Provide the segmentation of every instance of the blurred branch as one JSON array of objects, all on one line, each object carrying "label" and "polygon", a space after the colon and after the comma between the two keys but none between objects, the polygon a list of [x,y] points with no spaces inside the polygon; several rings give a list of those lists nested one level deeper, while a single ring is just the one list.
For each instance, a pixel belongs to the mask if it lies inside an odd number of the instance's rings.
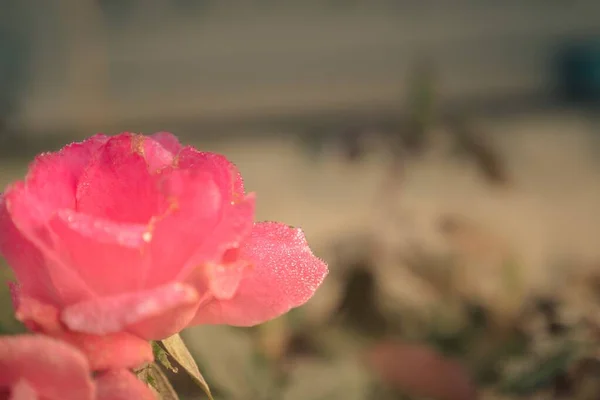
[{"label": "blurred branch", "polygon": [[498,152],[493,148],[492,144],[485,140],[483,136],[465,116],[459,115],[453,115],[448,118],[447,123],[451,133],[455,138],[460,149],[464,151],[467,156],[471,158],[483,175],[491,184],[504,185],[510,183],[510,178],[505,164]]}]

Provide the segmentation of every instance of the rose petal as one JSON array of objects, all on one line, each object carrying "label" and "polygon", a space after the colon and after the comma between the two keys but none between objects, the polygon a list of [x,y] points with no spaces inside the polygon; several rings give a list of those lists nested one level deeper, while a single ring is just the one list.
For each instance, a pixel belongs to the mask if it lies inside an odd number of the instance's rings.
[{"label": "rose petal", "polygon": [[27,297],[19,297],[19,304],[16,315],[30,330],[48,335],[69,343],[76,347],[85,354],[89,362],[91,370],[103,370],[113,368],[134,368],[153,360],[152,348],[148,342],[126,332],[120,332],[100,336],[76,332],[67,330],[60,322],[58,309],[51,305],[42,303]]},{"label": "rose petal", "polygon": [[20,304],[19,297],[20,297],[22,292],[21,290],[21,286],[16,282],[8,282],[9,291],[14,310],[18,309],[18,308]]},{"label": "rose petal", "polygon": [[[42,335],[21,335],[17,336],[5,336],[0,339],[0,387],[16,385],[20,380],[25,380],[41,397],[54,400],[65,399],[84,400],[93,398],[94,388],[89,373],[88,363],[84,355],[68,344]],[[23,395],[24,387],[18,389]]]},{"label": "rose petal", "polygon": [[146,244],[145,240],[148,230],[147,226],[136,224],[119,223],[75,212],[71,210],[60,210],[51,221],[50,226],[57,237],[55,247],[60,254],[61,259],[68,263],[70,269],[79,275],[97,295],[110,295],[123,293],[140,288],[142,284],[141,276],[148,268],[150,262],[149,255],[143,251]]},{"label": "rose petal", "polygon": [[[160,337],[176,333],[186,325],[192,317],[200,299],[195,289],[190,286],[179,283],[172,283],[152,290],[136,292],[128,294],[96,299],[79,303],[65,308],[61,315],[62,322],[70,329],[74,331],[100,335],[132,329],[143,338],[155,339],[156,334]],[[146,329],[135,329],[145,321],[153,318],[153,325],[141,325]]]},{"label": "rose petal", "polygon": [[130,134],[122,134],[110,138],[96,154],[81,177],[76,193],[77,211],[118,222],[124,222],[146,224],[152,216],[162,214],[166,204],[158,189],[154,175],[150,174],[144,155],[144,137]]},{"label": "rose petal", "polygon": [[236,293],[249,265],[247,262],[241,260],[234,263],[224,264],[209,264],[205,266],[207,283],[206,285],[213,296],[218,299],[231,299]]},{"label": "rose petal", "polygon": [[188,260],[199,250],[199,246],[214,235],[214,229],[220,220],[223,209],[223,201],[220,191],[210,175],[191,171],[174,170],[164,184],[163,192],[168,193],[172,208],[165,215],[154,220],[151,224],[151,230],[152,236],[149,249],[152,261],[152,269],[139,278],[145,283],[145,288],[151,288],[165,282],[172,281],[181,271]]},{"label": "rose petal", "polygon": [[328,272],[326,264],[312,254],[301,230],[277,223],[257,223],[254,228],[251,237],[241,247],[241,257],[250,261],[253,266],[242,280],[234,297],[229,300],[213,299],[207,306],[201,307],[191,324],[225,324],[239,326],[251,326],[276,317],[308,301],[322,282]]},{"label": "rose petal", "polygon": [[[43,269],[48,276],[48,284],[53,286],[54,292],[44,293],[40,290],[36,291],[36,297],[47,299],[52,298],[55,292],[60,302],[68,302],[90,297],[93,293],[86,282],[62,260],[56,249],[57,236],[49,229],[49,219],[53,214],[41,200],[35,197],[27,187],[20,182],[9,188],[4,197],[6,209],[12,222],[21,235],[38,250],[43,259],[34,260],[40,263],[37,268]],[[24,267],[18,263],[21,259],[16,259],[12,268],[16,271]],[[8,237],[8,246],[16,244]],[[7,250],[8,255],[14,250]],[[30,256],[34,257],[35,252]],[[20,244],[17,238],[17,244]]]},{"label": "rose petal", "polygon": [[73,143],[56,152],[40,154],[31,165],[26,180],[26,184],[36,198],[43,200],[48,209],[69,208],[75,207],[75,195],[78,182],[93,153],[97,151],[108,139],[105,135],[96,135],[80,143]]},{"label": "rose petal", "polygon": [[47,302],[54,303],[58,303],[58,297],[51,283],[49,275],[44,267],[45,261],[40,251],[27,240],[25,238],[15,226],[9,215],[2,195],[0,195],[0,252],[10,266],[19,282],[20,282],[21,290],[29,295],[37,297]]},{"label": "rose petal", "polygon": [[[96,135],[81,143],[74,143],[65,147],[58,152],[41,154],[31,165],[25,183],[19,182],[12,186],[7,192],[7,198],[11,197],[12,209],[15,213],[20,226],[30,233],[34,232],[42,235],[48,235],[43,230],[45,222],[56,208],[73,207],[75,203],[75,193],[77,182],[91,154],[106,142],[107,138],[102,135]],[[14,231],[14,225],[8,222],[9,217],[3,204],[2,209],[2,228],[0,242],[4,238],[10,242],[5,246],[14,248],[1,251],[5,253],[18,252],[28,253],[30,257],[37,258],[38,270],[43,265],[39,252],[34,250],[32,245],[27,246],[23,243],[21,235]],[[30,262],[10,257],[14,261],[9,261],[11,266],[17,270]],[[24,290],[28,290],[29,285],[24,283]],[[46,236],[40,238],[46,240],[50,239]],[[28,257],[22,254],[21,258]]]},{"label": "rose petal", "polygon": [[151,135],[150,138],[154,141],[158,142],[162,147],[168,151],[174,156],[178,154],[183,147],[179,141],[176,136],[168,132],[158,132]]},{"label": "rose petal", "polygon": [[[241,280],[245,268],[249,263],[243,260],[223,260],[227,253],[238,249],[242,242],[251,232],[254,224],[255,200],[254,195],[250,194],[235,204],[225,204],[220,221],[213,229],[212,234],[206,237],[202,242],[198,244],[193,254],[187,261],[184,267],[175,279],[179,281],[186,281],[194,269],[203,266],[213,266],[217,269],[206,268],[206,272],[210,275],[214,272],[219,278],[226,279],[230,287],[232,282]],[[219,272],[227,263],[226,275]],[[231,276],[235,269],[240,275],[236,277]]]},{"label": "rose petal", "polygon": [[[10,395],[10,400],[38,400],[39,398],[35,390],[28,382],[24,380],[20,380],[17,384],[13,385]],[[3,398],[0,393],[0,398]]]},{"label": "rose petal", "polygon": [[15,305],[15,315],[16,319],[22,322],[31,330],[35,332],[42,332],[55,337],[61,335],[64,330],[59,321],[59,312],[57,307],[51,304],[46,303],[20,293],[16,286],[13,286],[13,301]]},{"label": "rose petal", "polygon": [[79,349],[85,354],[89,361],[91,370],[96,371],[118,368],[137,368],[155,359],[149,342],[127,332],[121,332],[104,335],[81,334],[76,332],[68,332],[60,336],[61,339],[73,345]]},{"label": "rose petal", "polygon": [[96,400],[129,400],[133,399],[140,400],[157,400],[151,389],[128,370],[120,369],[118,370],[112,370],[101,373],[96,377],[97,393]]},{"label": "rose petal", "polygon": [[186,260],[186,266],[176,278],[178,280],[185,280],[191,274],[193,269],[207,263],[219,264],[224,253],[230,249],[239,247],[242,240],[252,231],[255,208],[255,198],[253,194],[245,195],[243,181],[237,167],[220,154],[200,152],[191,147],[184,147],[179,153],[175,161],[178,168],[186,170],[209,175],[220,190],[221,208],[218,222],[212,226],[210,235],[196,236],[195,248],[193,253],[187,253],[183,260]]},{"label": "rose petal", "polygon": [[192,147],[188,146],[181,149],[176,159],[177,167],[181,169],[194,169],[205,172],[210,174],[213,178],[222,188],[223,193],[226,193],[231,196],[231,200],[235,201],[243,197],[245,192],[244,187],[243,180],[237,167],[224,156],[219,154],[207,152],[201,152]]},{"label": "rose petal", "polygon": [[151,138],[153,137],[144,137],[143,148],[143,154],[150,171],[155,173],[160,172],[161,169],[172,165],[175,155],[158,141]]}]

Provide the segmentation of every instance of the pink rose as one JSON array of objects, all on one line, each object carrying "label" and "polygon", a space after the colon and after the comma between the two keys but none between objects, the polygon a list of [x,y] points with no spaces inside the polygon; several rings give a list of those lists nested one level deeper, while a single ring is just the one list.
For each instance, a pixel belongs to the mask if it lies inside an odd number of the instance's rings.
[{"label": "pink rose", "polygon": [[[146,136],[124,133],[111,137],[96,135],[83,142],[69,145],[57,152],[41,154],[31,165],[26,179],[12,184],[0,199],[0,250],[16,275],[15,305],[18,317],[32,329],[63,338],[78,345],[103,334],[104,345],[110,348],[112,337],[125,343],[166,338],[187,326],[198,324],[254,325],[276,317],[306,302],[313,294],[328,273],[327,266],[313,255],[301,231],[279,223],[254,223],[254,194],[246,194],[239,171],[223,156],[182,146],[172,134],[162,133]],[[145,362],[148,352],[138,343],[138,363]],[[104,367],[113,361],[103,359],[99,364]]]},{"label": "pink rose", "polygon": [[0,336],[0,399],[21,400],[122,400],[129,399],[154,400],[155,397],[150,389],[130,372],[124,369],[101,372],[93,380],[86,357],[74,347],[64,342],[42,335]]}]

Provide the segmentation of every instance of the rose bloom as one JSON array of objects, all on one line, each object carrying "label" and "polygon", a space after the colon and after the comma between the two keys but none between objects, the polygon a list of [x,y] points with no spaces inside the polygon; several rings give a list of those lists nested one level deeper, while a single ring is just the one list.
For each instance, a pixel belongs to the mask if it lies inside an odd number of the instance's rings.
[{"label": "rose bloom", "polygon": [[245,193],[242,179],[236,167],[223,156],[182,146],[172,134],[162,133],[146,136],[124,133],[114,136],[96,135],[80,143],[73,143],[56,152],[39,155],[31,165],[26,178],[9,186],[0,200],[0,249],[18,280],[13,290],[17,317],[32,330],[52,335],[75,344],[88,354],[93,370],[115,366],[131,368],[152,358],[148,341],[166,338],[187,326],[201,324],[255,325],[276,317],[307,302],[328,273],[327,266],[312,254],[301,230],[272,222],[254,223],[254,195]]},{"label": "rose bloom", "polygon": [[0,336],[0,400],[126,400],[131,399],[152,400],[156,398],[150,389],[129,371],[124,369],[101,372],[93,379],[87,359],[78,349],[64,342],[42,335],[20,335],[16,336]]}]

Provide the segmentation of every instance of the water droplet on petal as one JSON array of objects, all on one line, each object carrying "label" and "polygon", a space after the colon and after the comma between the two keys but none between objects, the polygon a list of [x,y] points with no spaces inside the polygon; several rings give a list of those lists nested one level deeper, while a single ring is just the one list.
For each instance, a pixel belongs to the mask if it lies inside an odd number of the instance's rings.
[{"label": "water droplet on petal", "polygon": [[152,233],[147,231],[143,233],[142,238],[145,242],[150,242],[152,238]]}]

